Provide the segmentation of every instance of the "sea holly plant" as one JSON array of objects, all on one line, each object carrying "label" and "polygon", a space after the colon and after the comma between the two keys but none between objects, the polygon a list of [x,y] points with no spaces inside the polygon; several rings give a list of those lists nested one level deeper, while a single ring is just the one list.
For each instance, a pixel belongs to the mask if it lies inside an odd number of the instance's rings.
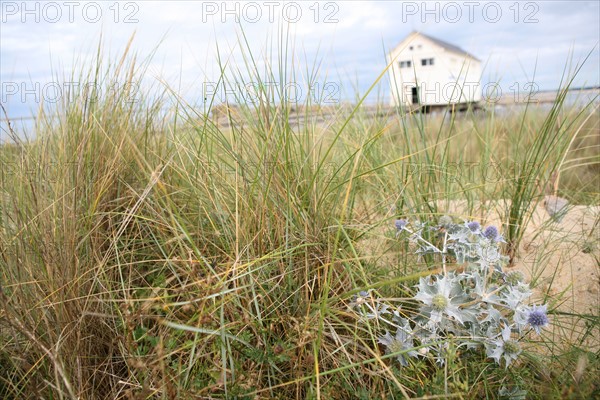
[{"label": "sea holly plant", "polygon": [[[418,312],[411,312],[390,304],[390,300],[378,299],[372,291],[360,291],[351,304],[364,321],[377,321],[382,330],[377,342],[385,347],[386,353],[393,355],[402,366],[407,366],[410,358],[428,357],[441,365],[445,365],[450,339],[456,349],[472,350],[483,349],[487,357],[506,368],[519,357],[522,351],[520,340],[530,332],[540,333],[549,323],[546,305],[530,305],[528,301],[533,292],[520,272],[503,272],[509,260],[500,249],[505,240],[495,226],[482,227],[478,221],[454,222],[451,217],[444,216],[435,224],[400,219],[395,221],[397,236],[405,238],[415,244],[417,255],[433,254],[438,256],[441,264],[438,272],[421,278],[415,288],[413,299],[418,305]],[[424,236],[436,238],[431,241],[426,240]],[[433,234],[425,235],[426,230]]]}]

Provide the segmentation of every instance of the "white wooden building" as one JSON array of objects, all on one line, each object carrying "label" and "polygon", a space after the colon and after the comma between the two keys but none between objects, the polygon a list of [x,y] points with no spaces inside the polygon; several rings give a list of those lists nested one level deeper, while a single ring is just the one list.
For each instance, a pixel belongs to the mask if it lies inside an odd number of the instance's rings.
[{"label": "white wooden building", "polygon": [[459,104],[466,105],[470,103],[475,103],[481,100],[481,61],[469,53],[454,45],[415,31],[410,34],[390,52],[388,61],[391,65],[389,71],[391,87],[391,106],[440,106],[452,104]]}]

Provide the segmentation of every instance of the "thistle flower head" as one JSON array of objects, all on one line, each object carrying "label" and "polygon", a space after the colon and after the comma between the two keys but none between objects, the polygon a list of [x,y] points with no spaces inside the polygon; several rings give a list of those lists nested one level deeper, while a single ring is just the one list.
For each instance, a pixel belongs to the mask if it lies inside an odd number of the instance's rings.
[{"label": "thistle flower head", "polygon": [[397,327],[396,335],[392,337],[392,336],[387,330],[384,336],[378,337],[378,342],[382,344],[386,347],[386,354],[400,353],[396,357],[402,366],[408,366],[407,356],[416,357],[419,355],[415,350],[409,350],[414,348],[413,333],[411,328],[407,320],[403,319],[402,318],[401,325]]},{"label": "thistle flower head", "polygon": [[436,311],[441,312],[445,310],[448,305],[448,299],[442,294],[437,294],[432,297],[432,308]]},{"label": "thistle flower head", "polygon": [[498,230],[495,226],[491,225],[490,224],[483,232],[483,236],[489,240],[493,242],[497,242],[502,240],[502,238]]},{"label": "thistle flower head", "polygon": [[470,310],[463,310],[458,307],[465,302],[466,295],[456,276],[449,274],[448,276],[438,277],[433,283],[428,279],[421,278],[418,286],[418,292],[414,298],[422,302],[421,312],[425,317],[429,318],[429,324],[434,326],[442,322],[443,317],[452,317],[461,324],[465,322],[473,319]]},{"label": "thistle flower head", "polygon": [[467,222],[467,226],[471,232],[475,233],[480,231],[481,227],[480,223],[476,221],[472,221],[468,223]]},{"label": "thistle flower head", "polygon": [[395,220],[395,227],[396,227],[398,231],[400,231],[404,229],[408,223],[409,222],[405,219],[399,219]]},{"label": "thistle flower head", "polygon": [[535,327],[539,327],[547,325],[548,321],[546,314],[540,311],[532,311],[529,316],[528,321],[531,325]]},{"label": "thistle flower head", "polygon": [[506,283],[512,286],[515,286],[523,282],[525,278],[524,277],[523,273],[519,271],[513,271],[506,274],[505,279]]},{"label": "thistle flower head", "polygon": [[511,339],[511,330],[510,326],[506,325],[501,332],[500,336],[496,339],[487,344],[487,356],[496,360],[499,365],[502,357],[504,358],[506,363],[507,368],[513,360],[514,362],[522,350],[520,344],[515,340]]},{"label": "thistle flower head", "polygon": [[447,215],[443,215],[443,216],[439,218],[439,225],[445,228],[446,228],[450,227],[453,223],[453,221],[451,217]]},{"label": "thistle flower head", "polygon": [[521,348],[519,344],[516,340],[509,340],[503,343],[503,351],[509,355],[517,355],[521,352]]},{"label": "thistle flower head", "polygon": [[524,312],[524,319],[522,316],[522,320],[526,320],[527,324],[528,324],[535,330],[537,334],[541,334],[540,333],[541,328],[546,327],[549,322],[547,315],[547,306],[545,305],[538,306],[534,305],[534,306],[526,308]]}]

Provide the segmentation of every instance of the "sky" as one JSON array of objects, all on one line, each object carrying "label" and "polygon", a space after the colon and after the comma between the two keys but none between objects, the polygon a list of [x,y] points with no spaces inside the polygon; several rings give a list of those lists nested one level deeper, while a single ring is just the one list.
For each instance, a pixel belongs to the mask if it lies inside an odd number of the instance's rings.
[{"label": "sky", "polygon": [[[176,89],[188,101],[198,104],[214,90],[220,74],[217,53],[234,70],[246,71],[240,41],[243,33],[260,72],[269,63],[274,66],[280,54],[282,32],[288,32],[288,64],[296,68],[296,77],[290,78],[296,99],[303,101],[302,94],[307,95],[307,71],[319,67],[311,82],[325,95],[318,100],[351,101],[368,90],[386,67],[386,54],[414,29],[458,46],[480,59],[483,67],[482,84],[495,83],[504,92],[526,91],[532,81],[539,90],[557,89],[565,70],[572,71],[588,57],[575,78],[574,86],[598,86],[600,82],[600,1],[368,1],[174,1],[158,0],[124,1],[0,1],[0,100],[13,118],[32,115],[42,102],[55,99],[65,87],[65,82],[56,76],[67,76],[74,66],[94,59],[101,36],[104,59],[117,60],[134,32],[133,48],[139,61],[151,56],[147,78]],[[389,82],[385,75],[369,97],[369,101],[387,101]],[[224,96],[224,88],[216,89],[218,98]]]}]

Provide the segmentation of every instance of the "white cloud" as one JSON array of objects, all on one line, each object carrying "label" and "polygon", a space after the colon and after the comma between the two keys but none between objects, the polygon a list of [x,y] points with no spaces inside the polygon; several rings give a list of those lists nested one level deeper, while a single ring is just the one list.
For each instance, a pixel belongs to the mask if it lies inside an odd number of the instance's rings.
[{"label": "white cloud", "polygon": [[[358,81],[360,89],[368,87],[385,66],[383,47],[391,48],[414,28],[460,46],[487,62],[486,76],[497,72],[508,79],[523,79],[532,74],[536,59],[540,85],[549,88],[557,86],[562,69],[569,60],[569,50],[573,49],[575,61],[579,60],[597,45],[600,34],[599,5],[596,1],[584,2],[555,1],[535,2],[537,9],[520,9],[519,21],[515,22],[514,12],[510,9],[512,2],[502,3],[502,19],[493,24],[480,13],[487,3],[481,2],[472,22],[468,21],[464,2],[453,2],[462,7],[462,19],[456,23],[448,22],[448,15],[428,15],[422,7],[423,2],[377,1],[360,1],[314,2],[299,2],[301,17],[298,22],[290,24],[290,32],[295,38],[293,49],[296,53],[296,63],[313,65],[321,56],[321,68],[350,88]],[[75,13],[73,22],[62,20],[56,23],[36,22],[30,18],[23,24],[19,14],[2,21],[0,40],[0,80],[5,81],[12,79],[49,79],[53,66],[68,70],[76,59],[88,60],[95,55],[101,31],[106,51],[116,58],[123,49],[132,33],[137,32],[133,47],[141,59],[151,53],[163,38],[151,66],[151,74],[161,75],[177,88],[180,78],[184,89],[191,91],[205,80],[218,78],[219,70],[216,60],[217,46],[223,57],[230,56],[244,68],[238,43],[239,27],[231,14],[225,15],[220,8],[215,15],[206,15],[210,4],[221,7],[224,2],[172,1],[101,3],[103,20],[93,24],[80,13]],[[259,65],[271,54],[277,59],[278,37],[287,27],[281,24],[283,5],[272,10],[280,23],[269,23],[266,2],[257,1],[262,14],[260,21],[253,23],[242,16],[242,26]],[[600,80],[598,46],[582,70],[580,80],[589,84],[598,84]],[[538,23],[523,24],[524,16],[533,10]],[[240,10],[252,11],[247,2],[237,2]],[[418,6],[417,12],[408,16],[408,3]],[[438,8],[442,10],[450,3],[440,2]],[[127,16],[139,22],[124,23]],[[324,23],[326,16],[337,23]]]}]

